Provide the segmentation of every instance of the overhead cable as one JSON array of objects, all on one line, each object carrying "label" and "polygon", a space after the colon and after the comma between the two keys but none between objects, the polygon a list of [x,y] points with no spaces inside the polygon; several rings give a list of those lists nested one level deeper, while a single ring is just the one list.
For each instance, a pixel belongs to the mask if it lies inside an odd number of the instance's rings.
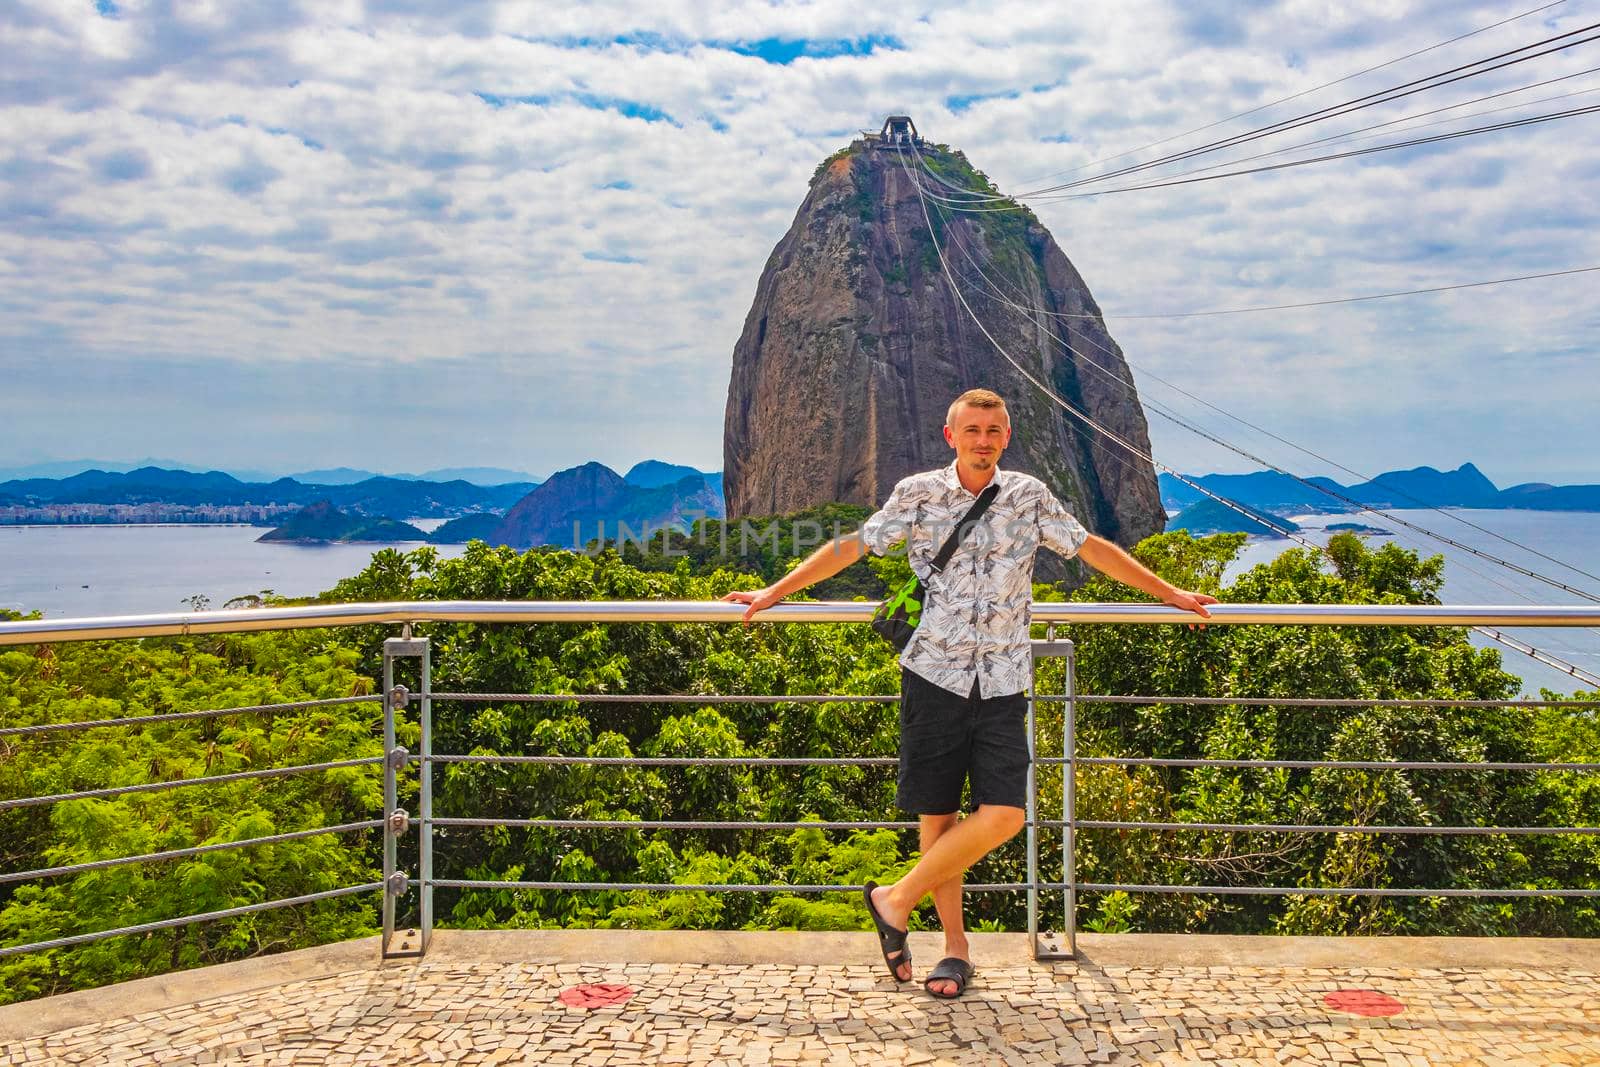
[{"label": "overhead cable", "polygon": [[1555,1],[1527,10],[1507,18],[1361,70],[1183,132],[1166,137],[1114,155],[1093,160],[1076,167],[1024,180],[1029,184],[1050,178],[1075,173],[1093,166],[1119,159],[1250,116],[1271,108],[1394,65],[1409,59],[1470,38],[1519,20],[1564,5],[1568,0]]},{"label": "overhead cable", "polygon": [[[1052,194],[1121,177],[1218,151],[1404,98],[1582,45],[1600,39],[1600,23],[1595,23],[1444,71],[1238,134],[1203,145],[1071,182],[1029,190],[1005,197],[981,194],[959,189],[976,203],[1024,199],[1041,199]],[[1543,48],[1520,57],[1516,53]]]},{"label": "overhead cable", "polygon": [[1181,319],[1300,309],[1382,300],[1560,277],[1600,271],[1600,264],[1548,272],[1489,279],[1423,288],[1273,305],[1257,305],[1237,308],[1165,313],[1067,313],[1038,309],[1039,314],[1058,319],[1099,319],[1136,320]]},{"label": "overhead cable", "polygon": [[[1599,38],[1600,22],[1591,24],[1437,73],[1359,97],[1187,150],[1055,187],[1065,188],[1102,181],[1212,152],[1397,100],[1540,58],[1589,43]],[[1055,190],[1048,187],[1019,195],[1034,195]],[[1544,49],[1518,56],[1532,49]]]},{"label": "overhead cable", "polygon": [[1242,314],[1265,311],[1287,310],[1389,299],[1400,297],[1429,294],[1559,277],[1600,271],[1600,265],[1549,272],[1461,283],[1410,290],[1389,292],[1342,298],[1334,298],[1287,304],[1162,314],[1110,314],[1102,317],[1123,320],[1177,319]]},{"label": "overhead cable", "polygon": [[[1356,157],[1533,125],[1600,112],[1599,104],[1458,131],[1288,162],[1210,174],[1189,173],[1196,176],[1180,176],[1167,180],[1135,185],[1034,197],[1039,201],[1079,199],[1111,194],[1179,186],[1220,179],[1275,171],[1322,162]],[[944,198],[934,197],[954,209],[966,213],[983,213],[1020,210],[1021,205],[1011,202],[1002,206],[982,207],[965,206],[962,202]]]},{"label": "overhead cable", "polygon": [[[1485,95],[1457,103],[1286,146],[1249,156],[1241,157],[1184,172],[1188,174],[1199,174],[1243,163],[1281,157],[1319,145],[1374,139],[1377,135],[1369,132],[1410,122],[1414,120],[1461,108],[1597,72],[1600,66],[1571,74]],[[1589,88],[1470,113],[1417,124],[1399,132],[1410,132],[1447,123],[1485,116],[1594,93],[1600,88]]]}]

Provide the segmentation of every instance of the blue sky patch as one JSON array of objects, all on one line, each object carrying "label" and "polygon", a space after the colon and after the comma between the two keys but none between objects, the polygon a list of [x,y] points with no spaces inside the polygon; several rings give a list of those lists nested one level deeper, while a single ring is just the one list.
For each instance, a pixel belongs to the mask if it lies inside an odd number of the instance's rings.
[{"label": "blue sky patch", "polygon": [[645,262],[641,259],[622,253],[615,253],[596,251],[585,251],[582,255],[583,259],[599,262],[626,264],[639,264]]},{"label": "blue sky patch", "polygon": [[274,181],[282,176],[282,171],[263,161],[255,158],[248,158],[222,174],[222,184],[238,196],[252,196],[258,194]]},{"label": "blue sky patch", "polygon": [[315,140],[282,127],[262,127],[266,132],[275,136],[285,136],[297,139],[304,146],[315,151],[325,151],[325,145]]},{"label": "blue sky patch", "polygon": [[788,65],[802,58],[827,58],[839,56],[868,56],[880,51],[904,50],[902,40],[887,34],[870,34],[856,38],[803,38],[773,37],[745,40],[698,40],[650,31],[637,31],[608,37],[574,36],[551,38],[529,38],[565,48],[598,49],[620,46],[651,52],[685,53],[697,47],[718,49],[756,58],[775,65]]},{"label": "blue sky patch", "polygon": [[953,95],[945,98],[944,104],[952,113],[960,114],[966,111],[975,104],[996,99],[1016,99],[1021,95],[1019,90],[1007,90],[998,92],[961,95]]},{"label": "blue sky patch", "polygon": [[629,118],[637,118],[649,122],[667,122],[674,126],[682,125],[663,110],[643,102],[582,92],[512,96],[475,91],[474,95],[492,108],[499,109],[516,104],[540,107],[547,107],[560,102],[570,101],[595,110],[610,110]]},{"label": "blue sky patch", "polygon": [[107,18],[117,18],[120,12],[116,4],[111,0],[95,0],[95,10],[101,16]]},{"label": "blue sky patch", "polygon": [[115,151],[99,159],[97,169],[102,178],[111,181],[129,181],[141,179],[148,176],[152,170],[150,157],[144,150],[137,148],[128,148]]},{"label": "blue sky patch", "polygon": [[605,183],[597,187],[598,189],[619,190],[630,190],[634,187],[631,182],[624,179],[617,180]]},{"label": "blue sky patch", "polygon": [[826,58],[837,56],[866,56],[880,50],[901,50],[904,46],[898,39],[888,35],[871,34],[860,38],[818,39],[789,39],[774,37],[751,41],[740,41],[714,45],[742,55],[755,57],[776,65],[788,65],[803,57]]}]

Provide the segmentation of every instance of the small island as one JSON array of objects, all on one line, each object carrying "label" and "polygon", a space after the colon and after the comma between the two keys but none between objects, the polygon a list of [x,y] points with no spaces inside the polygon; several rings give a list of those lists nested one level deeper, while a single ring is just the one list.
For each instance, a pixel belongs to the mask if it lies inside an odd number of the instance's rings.
[{"label": "small island", "polygon": [[330,500],[322,500],[309,505],[292,515],[287,522],[259,537],[256,541],[301,544],[402,542],[428,540],[427,535],[415,526],[386,517],[373,518],[346,513],[334,507]]},{"label": "small island", "polygon": [[454,518],[444,523],[429,535],[427,539],[436,544],[464,544],[475,539],[493,544],[497,543],[494,539],[503,520],[503,515],[491,512],[479,512]]},{"label": "small island", "polygon": [[1364,536],[1392,536],[1392,531],[1384,528],[1369,526],[1357,523],[1346,522],[1331,524],[1324,528],[1330,533],[1348,532]]}]

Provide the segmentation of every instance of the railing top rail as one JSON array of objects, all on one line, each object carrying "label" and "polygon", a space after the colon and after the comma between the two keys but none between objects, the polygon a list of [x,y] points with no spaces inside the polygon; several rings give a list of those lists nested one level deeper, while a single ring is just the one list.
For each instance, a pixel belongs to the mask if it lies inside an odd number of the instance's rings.
[{"label": "railing top rail", "polygon": [[[0,646],[86,640],[426,622],[536,623],[737,623],[745,607],[719,601],[411,601],[380,603],[355,603],[65,619],[46,619],[0,622]],[[1219,604],[1212,607],[1211,624],[1600,627],[1600,605],[1489,605]],[[1031,610],[1034,623],[1081,624],[1188,624],[1197,620],[1193,614],[1163,605],[1143,603],[1034,602]],[[759,621],[795,623],[867,622],[878,604],[864,601],[785,602],[760,614]]]}]

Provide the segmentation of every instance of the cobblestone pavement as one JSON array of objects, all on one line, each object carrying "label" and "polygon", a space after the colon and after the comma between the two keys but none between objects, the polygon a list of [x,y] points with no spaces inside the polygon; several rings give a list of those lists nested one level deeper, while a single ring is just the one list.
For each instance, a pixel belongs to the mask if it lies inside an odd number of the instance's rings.
[{"label": "cobblestone pavement", "polygon": [[[875,967],[656,963],[608,965],[432,962],[371,968],[218,997],[15,1042],[0,1051],[0,1063],[499,1064],[1049,1064],[1334,1063],[1416,1067],[1446,1064],[1539,1065],[1600,1063],[1600,975],[1593,971],[1528,972],[1508,969],[1353,969],[1222,966],[1101,966],[1089,963],[984,965],[964,999],[939,1002],[913,986],[897,987]],[[1404,1010],[1386,1017],[1366,1017],[1326,1006],[1328,993],[1371,990],[1397,1000]],[[562,992],[584,983],[626,985],[634,994],[622,1004],[587,1009],[562,1002]]]}]

